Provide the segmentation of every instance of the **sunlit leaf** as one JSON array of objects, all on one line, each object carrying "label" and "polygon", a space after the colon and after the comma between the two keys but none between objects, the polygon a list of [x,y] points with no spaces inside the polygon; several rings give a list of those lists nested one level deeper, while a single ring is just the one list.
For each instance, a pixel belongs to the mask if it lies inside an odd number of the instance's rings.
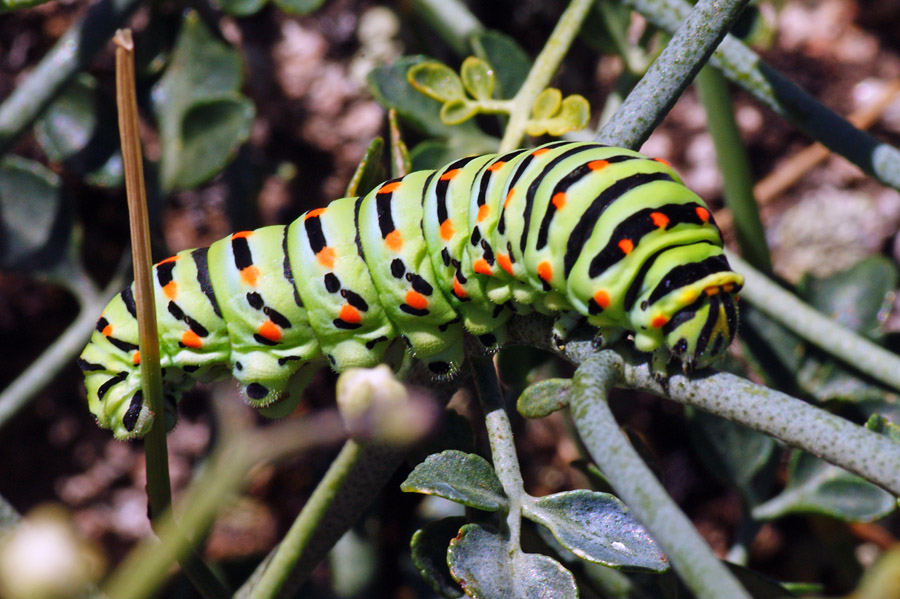
[{"label": "sunlit leaf", "polygon": [[460,75],[465,88],[473,98],[480,100],[490,100],[492,97],[495,81],[493,69],[488,63],[481,59],[473,56],[470,56],[465,59],[461,67]]},{"label": "sunlit leaf", "polygon": [[491,465],[483,458],[475,454],[469,454],[456,450],[449,450],[428,457],[425,461],[419,464],[401,485],[401,490],[405,492],[414,492],[438,496],[471,507],[488,511],[495,511],[506,508],[508,502],[498,478]]}]

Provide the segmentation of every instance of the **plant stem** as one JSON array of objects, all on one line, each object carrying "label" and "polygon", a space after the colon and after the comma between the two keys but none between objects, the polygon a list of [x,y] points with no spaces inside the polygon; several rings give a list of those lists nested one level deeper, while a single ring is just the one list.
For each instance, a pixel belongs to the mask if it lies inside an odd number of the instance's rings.
[{"label": "plant stem", "polygon": [[450,45],[457,54],[463,55],[469,52],[469,38],[474,35],[484,30],[483,26],[471,13],[466,5],[458,0],[412,0],[412,7],[424,20],[430,24],[435,32]]},{"label": "plant stem", "polygon": [[90,7],[82,20],[68,29],[22,84],[18,86],[0,106],[0,157],[9,151],[19,137],[43,112],[72,79],[89,64],[100,50],[104,48],[116,29],[141,5],[141,0],[101,0]]},{"label": "plant stem", "polygon": [[700,0],[693,8],[661,54],[638,83],[612,118],[596,137],[596,141],[606,144],[638,149],[665,116],[711,55],[742,11],[748,0]]},{"label": "plant stem", "polygon": [[513,99],[513,108],[499,149],[500,153],[507,152],[520,146],[534,101],[541,92],[545,89],[556,72],[564,56],[578,32],[594,0],[573,0],[564,12],[534,63],[526,79]]},{"label": "plant stem", "polygon": [[494,469],[509,500],[509,510],[507,516],[507,524],[509,535],[507,542],[511,549],[517,551],[520,547],[522,500],[524,496],[524,488],[515,447],[512,429],[504,404],[493,360],[486,358],[475,358],[473,362],[473,376],[478,394],[485,416],[485,421],[491,449],[491,453]]},{"label": "plant stem", "polygon": [[[811,138],[818,141],[849,160],[882,183],[900,190],[900,150],[861,131],[760,59],[758,55],[732,36],[727,36],[709,62],[723,71],[725,76]],[[690,5],[682,0],[623,0],[626,4],[639,12],[655,25],[670,32],[674,32],[691,9]]]},{"label": "plant stem", "polygon": [[706,112],[708,129],[713,139],[720,170],[723,177],[723,193],[725,202],[732,212],[736,236],[743,257],[760,270],[770,272],[772,268],[769,252],[753,191],[753,180],[745,148],[736,123],[727,82],[720,72],[710,67],[704,67],[697,76],[695,83]]},{"label": "plant stem", "polygon": [[900,390],[900,356],[849,330],[808,305],[769,279],[733,253],[728,252],[727,256],[735,270],[744,276],[746,282],[740,296],[751,303],[760,311],[831,355],[839,358],[857,370],[874,378],[896,390]]},{"label": "plant stem", "polygon": [[749,599],[750,595],[740,585],[723,563],[719,561],[685,515],[672,500],[659,482],[622,433],[607,404],[608,394],[622,374],[622,361],[612,352],[602,352],[591,357],[578,368],[573,380],[574,387],[571,402],[572,415],[578,432],[597,465],[636,518],[645,526],[668,555],[673,567],[690,590],[700,599]]},{"label": "plant stem", "polygon": [[353,525],[399,465],[406,450],[361,444],[353,440],[348,440],[309,499],[287,534],[276,549],[234,596],[239,599],[269,599],[276,596],[292,597],[314,568],[349,527]]}]

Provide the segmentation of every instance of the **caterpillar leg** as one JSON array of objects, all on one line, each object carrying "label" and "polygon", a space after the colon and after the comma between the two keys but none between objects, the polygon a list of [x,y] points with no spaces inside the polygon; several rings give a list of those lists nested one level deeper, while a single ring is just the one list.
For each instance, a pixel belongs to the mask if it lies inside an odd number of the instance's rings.
[{"label": "caterpillar leg", "polygon": [[576,312],[571,311],[569,312],[563,312],[556,316],[552,329],[552,335],[553,341],[558,349],[563,350],[571,332],[581,324],[584,320],[583,316]]},{"label": "caterpillar leg", "polygon": [[298,369],[299,361],[294,359],[282,358],[265,351],[250,351],[237,354],[232,373],[241,385],[241,389],[249,404],[255,408],[265,407],[278,402],[283,396],[289,380]]},{"label": "caterpillar leg", "polygon": [[260,413],[265,417],[273,419],[281,418],[288,415],[295,409],[302,397],[303,392],[316,373],[324,367],[324,363],[307,363],[300,367],[288,380],[280,398],[270,404],[259,409]]}]

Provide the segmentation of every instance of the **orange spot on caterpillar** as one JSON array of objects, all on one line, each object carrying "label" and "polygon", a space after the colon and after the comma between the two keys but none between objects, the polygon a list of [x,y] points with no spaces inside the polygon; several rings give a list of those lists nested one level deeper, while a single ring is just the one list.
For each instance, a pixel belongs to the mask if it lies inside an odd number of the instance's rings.
[{"label": "orange spot on caterpillar", "polygon": [[734,288],[734,284],[732,283],[725,283],[727,284],[723,285],[723,289],[726,293],[730,293],[732,292]]},{"label": "orange spot on caterpillar", "polygon": [[232,234],[231,238],[234,239],[243,238],[247,238],[253,234],[253,231],[242,231]]},{"label": "orange spot on caterpillar", "polygon": [[512,198],[514,194],[514,188],[511,188],[508,192],[504,201],[504,208],[506,208],[512,199]]},{"label": "orange spot on caterpillar", "polygon": [[268,340],[275,342],[281,341],[282,333],[279,327],[275,323],[270,320],[268,320],[259,327],[257,331],[260,336]]},{"label": "orange spot on caterpillar", "polygon": [[178,291],[177,282],[173,280],[162,287],[164,293],[170,300],[174,300],[176,298]]},{"label": "orange spot on caterpillar", "polygon": [[132,357],[132,361],[135,366],[136,364],[136,366],[140,364],[141,358],[140,351],[135,351],[135,352]]},{"label": "orange spot on caterpillar", "polygon": [[655,328],[659,328],[665,325],[670,319],[664,315],[658,315],[652,319],[651,323],[651,327]]},{"label": "orange spot on caterpillar", "polygon": [[611,302],[611,300],[608,292],[604,290],[599,290],[594,294],[593,299],[595,303],[604,309],[608,308]]},{"label": "orange spot on caterpillar", "polygon": [[486,219],[490,212],[490,207],[486,204],[480,206],[477,215],[477,222],[481,222]]},{"label": "orange spot on caterpillar", "polygon": [[559,210],[565,205],[566,201],[566,192],[558,192],[553,196],[551,201],[556,209]]},{"label": "orange spot on caterpillar", "polygon": [[454,277],[453,284],[453,292],[458,298],[463,299],[467,297],[467,293],[459,282],[458,278]]},{"label": "orange spot on caterpillar", "polygon": [[670,221],[670,220],[665,214],[658,212],[654,212],[650,214],[650,217],[656,227],[663,229],[667,227]]},{"label": "orange spot on caterpillar", "polygon": [[113,332],[113,328],[111,324],[107,324],[103,329],[101,332],[105,337],[109,337],[111,336]]},{"label": "orange spot on caterpillar", "polygon": [[711,286],[704,289],[704,293],[708,296],[712,296],[717,294],[720,293],[721,289],[720,288],[715,286]]},{"label": "orange spot on caterpillar", "polygon": [[509,255],[503,254],[497,254],[497,262],[501,268],[509,274],[509,275],[514,276],[514,274],[511,260]]},{"label": "orange spot on caterpillar", "polygon": [[440,234],[443,241],[449,241],[453,236],[455,232],[453,227],[452,222],[449,218],[443,221],[440,226]]},{"label": "orange spot on caterpillar", "polygon": [[668,167],[668,168],[672,168],[671,164],[666,160],[658,157],[653,159],[654,160]]},{"label": "orange spot on caterpillar", "polygon": [[409,290],[406,294],[405,299],[406,304],[415,309],[420,310],[425,310],[428,306],[428,299],[423,295],[413,290]]},{"label": "orange spot on caterpillar", "polygon": [[634,249],[634,243],[629,239],[623,239],[617,243],[618,246],[623,253],[627,255]]},{"label": "orange spot on caterpillar", "polygon": [[506,163],[507,162],[501,161],[497,161],[489,166],[487,170],[493,173],[501,169]]},{"label": "orange spot on caterpillar", "polygon": [[380,194],[387,194],[392,193],[398,189],[401,185],[401,181],[394,181],[382,185],[379,189],[377,193]]},{"label": "orange spot on caterpillar", "polygon": [[326,246],[317,253],[316,256],[317,261],[323,266],[329,269],[333,268],[336,256],[336,252],[334,248],[329,246]]},{"label": "orange spot on caterpillar", "polygon": [[448,171],[441,175],[440,180],[444,180],[447,181],[451,180],[456,177],[459,173],[461,169],[452,169]]},{"label": "orange spot on caterpillar", "polygon": [[244,283],[250,286],[255,286],[259,277],[259,269],[255,266],[251,265],[244,268],[240,270],[241,279]]},{"label": "orange spot on caterpillar", "polygon": [[473,270],[477,273],[489,276],[493,275],[491,267],[485,259],[482,258],[475,261],[473,265]]},{"label": "orange spot on caterpillar", "polygon": [[537,273],[538,277],[545,281],[549,283],[553,276],[553,272],[552,267],[549,262],[545,261],[540,263],[537,267]]},{"label": "orange spot on caterpillar", "polygon": [[605,160],[596,160],[589,162],[587,166],[590,170],[595,171],[601,170],[605,168],[609,165],[609,162]]},{"label": "orange spot on caterpillar", "polygon": [[703,223],[707,223],[709,221],[710,215],[708,210],[702,207],[697,206],[696,211],[699,218]]},{"label": "orange spot on caterpillar", "polygon": [[390,233],[386,236],[384,240],[387,247],[393,251],[398,253],[401,249],[403,244],[403,239],[401,233],[396,229]]},{"label": "orange spot on caterpillar", "polygon": [[547,148],[539,148],[535,150],[534,150],[531,155],[536,157],[541,155],[549,151],[549,149]]},{"label": "orange spot on caterpillar", "polygon": [[350,305],[346,303],[341,309],[339,316],[340,320],[348,323],[355,324],[360,323],[362,319],[361,315],[357,309]]},{"label": "orange spot on caterpillar", "polygon": [[180,257],[177,255],[173,255],[157,263],[157,266],[168,263],[177,261]]},{"label": "orange spot on caterpillar", "polygon": [[191,330],[188,330],[183,333],[181,340],[181,342],[185,347],[196,348],[200,348],[203,346],[203,342],[201,338],[195,333]]},{"label": "orange spot on caterpillar", "polygon": [[325,212],[326,208],[318,208],[308,211],[304,216],[304,221],[313,218],[319,217]]}]

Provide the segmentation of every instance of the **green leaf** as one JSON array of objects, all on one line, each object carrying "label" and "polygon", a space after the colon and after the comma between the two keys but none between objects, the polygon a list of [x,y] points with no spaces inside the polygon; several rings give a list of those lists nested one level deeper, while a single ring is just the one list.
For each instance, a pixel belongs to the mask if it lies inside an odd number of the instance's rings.
[{"label": "green leaf", "polygon": [[243,62],[239,53],[210,34],[195,12],[189,12],[185,16],[175,49],[165,73],[152,91],[153,106],[159,122],[162,151],[160,180],[164,190],[189,189],[207,181],[226,165],[234,156],[238,147],[247,139],[255,110],[251,102],[238,91],[243,83]]},{"label": "green leaf", "polygon": [[466,524],[466,517],[448,517],[428,524],[414,533],[410,543],[412,561],[422,576],[435,592],[444,597],[450,599],[462,596],[463,592],[451,576],[447,564],[447,555],[448,547],[452,539],[456,537],[460,528]]},{"label": "green leaf", "polygon": [[[476,138],[468,137],[451,137],[447,139],[425,141],[417,145],[410,153],[410,158],[413,170],[434,169],[449,163],[463,156],[495,152],[500,140],[487,136],[480,136]],[[463,123],[458,127],[466,127],[470,122]]]},{"label": "green leaf", "polygon": [[826,515],[846,521],[865,522],[876,520],[892,512],[896,506],[895,499],[891,494],[855,475],[802,451],[795,450],[792,454],[788,470],[788,481],[782,493],[753,509],[752,513],[755,518],[768,520],[792,513],[808,513]]},{"label": "green leaf", "polygon": [[40,163],[11,155],[0,161],[0,268],[23,270],[46,270],[57,264],[64,255],[71,233],[72,222],[61,196],[61,183],[59,177]]},{"label": "green leaf", "polygon": [[555,136],[560,136],[567,132],[580,130],[587,126],[590,116],[590,107],[588,101],[583,97],[577,94],[568,96],[562,100],[562,102],[559,114],[552,120],[548,127],[548,134]]},{"label": "green leaf", "polygon": [[659,572],[667,570],[669,566],[666,557],[644,527],[631,516],[622,502],[612,495],[582,489],[554,494],[536,499],[533,504],[525,504],[524,513],[526,517],[547,527],[561,544],[580,558],[613,567]]},{"label": "green leaf", "polygon": [[448,102],[465,99],[465,95],[462,82],[457,74],[447,66],[434,60],[414,65],[407,72],[406,79],[413,88],[429,97],[442,102]]},{"label": "green leaf", "polygon": [[533,104],[532,111],[532,117],[536,120],[549,119],[556,115],[561,106],[562,100],[562,94],[560,90],[555,88],[547,88],[538,95]]},{"label": "green leaf", "polygon": [[532,62],[528,55],[514,39],[498,31],[488,30],[474,34],[470,41],[472,47],[476,55],[491,65],[502,65],[501,69],[495,70],[496,84],[495,95],[499,98],[508,99],[514,97],[525,80],[532,66]]},{"label": "green leaf", "polygon": [[276,6],[289,14],[304,15],[310,14],[320,8],[324,2],[324,0],[273,0]]},{"label": "green leaf", "polygon": [[475,116],[478,112],[478,105],[463,99],[446,102],[441,109],[440,114],[440,118],[442,122],[448,125],[457,125]]},{"label": "green leaf", "polygon": [[81,73],[47,109],[35,124],[36,139],[51,161],[62,162],[86,147],[96,131],[98,119],[96,110],[97,96],[97,88],[96,79],[85,73]]},{"label": "green leaf", "polygon": [[349,183],[345,193],[346,197],[364,196],[376,186],[386,179],[385,170],[382,163],[384,143],[382,137],[375,137],[368,147],[365,154],[358,165]]},{"label": "green leaf", "polygon": [[409,151],[402,137],[397,116],[396,110],[391,109],[388,114],[389,120],[390,142],[391,170],[391,176],[395,178],[404,176],[411,172],[411,161]]},{"label": "green leaf", "polygon": [[237,16],[247,16],[255,14],[265,6],[267,0],[215,0],[225,13]]},{"label": "green leaf", "polygon": [[0,0],[0,13],[8,12],[40,5],[50,1],[48,0]]},{"label": "green leaf", "polygon": [[472,97],[479,100],[491,100],[495,83],[495,79],[493,70],[490,64],[483,60],[474,56],[470,56],[465,59],[461,67],[461,76],[462,82],[465,88]]},{"label": "green leaf", "polygon": [[738,490],[747,505],[751,507],[760,503],[771,485],[776,455],[776,443],[772,438],[752,430],[747,427],[699,410],[690,410],[691,437],[696,449],[696,453],[708,468],[722,481]]},{"label": "green leaf", "polygon": [[508,541],[494,529],[476,524],[469,524],[461,528],[458,536],[451,541],[447,556],[447,560],[452,576],[465,590],[468,596],[478,599],[516,599],[520,598],[539,599],[574,599],[579,596],[573,575],[557,561],[544,555],[523,553],[517,548],[510,550]]},{"label": "green leaf", "polygon": [[568,406],[572,385],[571,379],[548,379],[534,384],[525,389],[517,401],[516,407],[519,414],[526,418],[543,418],[558,410]]},{"label": "green leaf", "polygon": [[[400,117],[422,134],[431,137],[447,138],[456,158],[466,154],[483,153],[495,151],[500,141],[481,132],[472,120],[458,125],[446,125],[440,119],[441,103],[415,90],[405,77],[409,69],[417,64],[432,60],[422,56],[407,56],[399,59],[391,65],[374,69],[368,74],[368,84],[371,92],[378,102],[386,108],[394,108]],[[415,159],[412,155],[414,168],[419,168],[415,163]]]},{"label": "green leaf", "polygon": [[438,496],[474,508],[488,511],[507,510],[508,502],[501,485],[491,465],[483,458],[475,454],[469,454],[456,450],[449,450],[428,457],[423,463],[419,464],[401,485],[402,492],[414,492]]}]

